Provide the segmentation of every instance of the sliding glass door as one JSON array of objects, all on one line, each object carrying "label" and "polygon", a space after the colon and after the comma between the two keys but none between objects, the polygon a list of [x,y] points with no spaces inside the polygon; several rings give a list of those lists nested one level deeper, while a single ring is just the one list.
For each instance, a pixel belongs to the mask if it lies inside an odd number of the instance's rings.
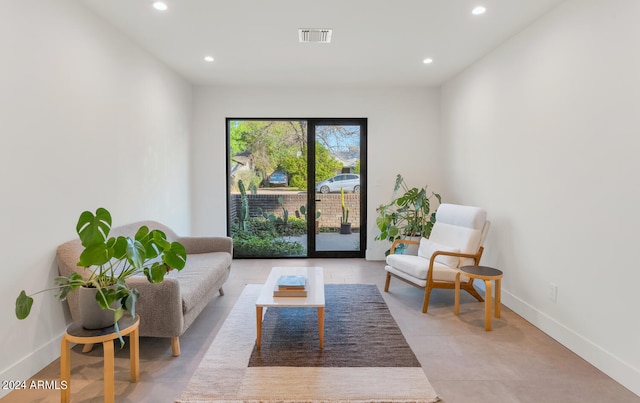
[{"label": "sliding glass door", "polygon": [[364,233],[366,193],[366,119],[227,119],[228,184],[227,189],[229,234],[234,238],[234,257],[363,257]]}]

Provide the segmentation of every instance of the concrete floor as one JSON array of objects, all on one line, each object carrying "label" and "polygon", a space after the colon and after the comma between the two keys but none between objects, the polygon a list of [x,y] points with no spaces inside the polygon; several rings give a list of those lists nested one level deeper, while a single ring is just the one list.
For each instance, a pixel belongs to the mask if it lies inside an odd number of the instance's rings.
[{"label": "concrete floor", "polygon": [[[420,361],[427,376],[443,402],[529,403],[606,402],[625,403],[640,402],[640,398],[604,374],[505,307],[502,311],[502,318],[493,320],[493,332],[484,332],[484,306],[467,294],[462,294],[461,316],[453,316],[453,292],[449,290],[433,290],[428,314],[421,314],[422,291],[398,280],[392,280],[390,293],[382,293],[393,315]],[[140,338],[141,380],[137,383],[129,383],[128,347],[116,351],[116,402],[172,402],[179,397],[246,283],[263,283],[272,266],[323,266],[327,283],[374,283],[382,290],[385,276],[382,262],[368,262],[361,259],[327,259],[241,260],[234,260],[231,275],[225,286],[225,296],[216,295],[189,330],[181,338],[181,357],[172,358],[169,339]],[[72,402],[102,402],[102,349],[98,346],[88,354],[81,353],[81,346],[75,346],[71,356]],[[59,402],[59,391],[31,391],[15,391],[5,397],[1,402]],[[38,380],[59,380],[59,360],[56,360],[32,378]]]}]

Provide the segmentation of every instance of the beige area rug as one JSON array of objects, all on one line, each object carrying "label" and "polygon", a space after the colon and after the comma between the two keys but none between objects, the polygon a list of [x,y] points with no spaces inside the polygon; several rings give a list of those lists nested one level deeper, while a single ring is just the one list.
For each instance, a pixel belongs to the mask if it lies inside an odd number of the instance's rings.
[{"label": "beige area rug", "polygon": [[[316,310],[303,308],[267,309],[264,320],[262,346],[261,350],[255,350],[255,302],[260,291],[261,285],[247,285],[211,345],[178,402],[406,402],[427,403],[440,401],[389,312],[376,286],[370,285],[326,285],[325,338],[325,350],[318,350]],[[395,359],[380,359],[379,351],[395,351]]]}]

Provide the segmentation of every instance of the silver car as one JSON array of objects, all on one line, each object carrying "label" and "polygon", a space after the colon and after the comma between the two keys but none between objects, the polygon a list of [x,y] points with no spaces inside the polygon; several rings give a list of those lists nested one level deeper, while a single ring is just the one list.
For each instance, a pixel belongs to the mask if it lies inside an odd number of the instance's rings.
[{"label": "silver car", "polygon": [[316,183],[316,192],[322,193],[324,194],[332,192],[339,192],[342,187],[345,192],[350,191],[356,193],[360,193],[360,175],[356,174],[340,174],[333,177],[323,181]]}]

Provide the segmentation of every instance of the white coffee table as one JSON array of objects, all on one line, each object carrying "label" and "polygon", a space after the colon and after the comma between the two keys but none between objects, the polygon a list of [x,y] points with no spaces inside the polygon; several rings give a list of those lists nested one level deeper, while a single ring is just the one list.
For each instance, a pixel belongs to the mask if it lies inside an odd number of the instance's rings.
[{"label": "white coffee table", "polygon": [[[303,307],[308,308],[317,308],[318,316],[319,342],[322,350],[324,342],[324,314],[325,302],[323,272],[322,267],[273,267],[269,276],[256,302],[257,337],[256,346],[260,350],[262,328],[263,308]],[[277,280],[283,275],[305,275],[307,278],[307,297],[273,297],[273,291],[275,290]]]}]

